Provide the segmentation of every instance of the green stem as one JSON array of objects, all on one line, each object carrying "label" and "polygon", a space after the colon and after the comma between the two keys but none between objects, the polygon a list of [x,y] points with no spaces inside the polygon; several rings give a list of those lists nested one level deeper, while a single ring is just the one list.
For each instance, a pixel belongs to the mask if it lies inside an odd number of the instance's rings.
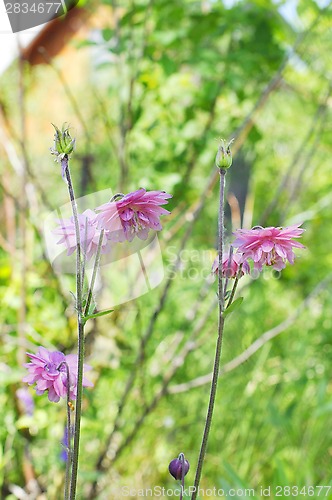
[{"label": "green stem", "polygon": [[185,483],[185,457],[183,453],[180,453],[179,458],[182,464],[181,475],[181,489],[180,496],[179,500],[183,500],[183,496]]},{"label": "green stem", "polygon": [[226,171],[222,169],[220,171],[220,191],[219,214],[219,222],[218,226],[219,240],[219,246],[218,250],[219,256],[218,279],[218,302],[219,308],[218,331],[214,363],[213,375],[211,384],[210,395],[207,413],[201,446],[198,461],[195,478],[193,491],[191,500],[195,500],[197,498],[203,465],[205,457],[213,414],[216,395],[222,349],[222,345],[224,326],[224,319],[223,315],[224,305],[224,294],[222,272],[223,249],[224,243],[224,207],[225,179]]},{"label": "green stem", "polygon": [[101,256],[101,250],[103,239],[104,233],[104,229],[102,229],[100,235],[98,243],[97,251],[94,265],[93,272],[89,289],[87,301],[84,311],[84,316],[85,316],[89,315],[89,311],[91,303],[93,292],[94,287]]},{"label": "green stem", "polygon": [[224,297],[225,297],[228,285],[229,277],[228,273],[231,271],[231,268],[233,256],[233,248],[231,245],[228,257],[228,263],[226,273],[224,288]]},{"label": "green stem", "polygon": [[242,274],[242,268],[243,264],[240,264],[238,272],[233,285],[232,291],[226,306],[226,309],[232,304],[235,294],[239,280]]},{"label": "green stem", "polygon": [[79,455],[80,433],[81,419],[82,399],[83,389],[82,385],[83,379],[83,371],[84,349],[84,324],[80,322],[78,324],[78,365],[77,386],[77,390],[75,418],[74,441],[73,453],[72,468],[71,484],[70,493],[70,500],[75,500],[77,483],[78,465]]},{"label": "green stem", "polygon": [[69,500],[70,473],[71,465],[72,461],[71,438],[71,425],[70,392],[70,379],[69,368],[67,363],[65,363],[67,376],[67,442],[68,440],[67,451],[66,471],[65,480],[65,500]]},{"label": "green stem", "polygon": [[72,461],[72,469],[70,491],[70,500],[75,500],[76,494],[79,455],[80,433],[83,385],[83,374],[84,352],[84,322],[82,316],[82,288],[81,257],[80,232],[77,208],[75,195],[69,169],[68,161],[68,157],[66,154],[62,160],[62,167],[67,181],[73,216],[74,220],[76,239],[76,305],[78,325],[78,359],[77,382],[77,392],[75,418],[74,441]]},{"label": "green stem", "polygon": [[85,220],[84,239],[83,258],[82,266],[81,277],[82,295],[83,295],[84,282],[85,276],[86,259],[87,243],[87,234],[88,230],[87,221],[87,217]]},{"label": "green stem", "polygon": [[62,168],[64,169],[68,187],[74,221],[75,228],[76,242],[76,276],[76,305],[78,317],[79,321],[81,319],[82,311],[82,298],[81,265],[81,253],[80,232],[78,216],[76,200],[73,186],[70,174],[68,162],[68,157],[66,154],[62,160]]}]

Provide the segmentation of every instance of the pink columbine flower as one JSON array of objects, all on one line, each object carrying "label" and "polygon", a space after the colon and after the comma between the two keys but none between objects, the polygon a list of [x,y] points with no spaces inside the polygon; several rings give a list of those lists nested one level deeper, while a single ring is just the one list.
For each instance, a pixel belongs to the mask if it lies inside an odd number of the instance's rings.
[{"label": "pink columbine flower", "polygon": [[[88,209],[83,212],[84,213],[78,215],[80,234],[80,244],[82,253],[86,252],[86,259],[90,260],[92,256],[96,254],[98,246],[101,230],[98,226],[96,215],[92,210]],[[77,245],[76,240],[76,236],[74,218],[72,217],[68,219],[61,219],[57,220],[59,227],[54,230],[53,233],[61,237],[57,244],[60,244],[64,243],[67,249],[67,256],[71,255],[76,249]],[[101,253],[103,254],[109,252],[109,244],[106,233],[105,235],[104,233],[102,242]]]},{"label": "pink columbine flower", "polygon": [[[77,370],[78,358],[76,354],[72,354],[66,355],[58,351],[50,351],[43,347],[39,347],[37,354],[27,353],[32,362],[23,365],[28,369],[29,374],[22,380],[30,385],[36,384],[35,388],[37,395],[41,395],[48,390],[48,399],[53,402],[57,402],[62,398],[67,398],[67,372],[66,363],[69,370],[69,377],[70,399],[75,400],[77,392]],[[83,387],[91,387],[94,385],[83,376]],[[84,365],[84,371],[92,369],[89,365]]]},{"label": "pink columbine flower", "polygon": [[[241,262],[242,266],[241,272],[239,277],[241,277],[245,274],[250,274],[250,266],[246,260],[242,261],[242,257],[240,254],[234,253],[231,256],[227,251],[226,255],[224,252],[223,257],[222,276],[229,278],[235,278],[238,274]],[[212,267],[212,273],[218,275],[219,261],[219,256],[217,256],[214,261]]]},{"label": "pink columbine flower", "polygon": [[162,227],[159,220],[161,215],[169,214],[170,212],[159,205],[167,204],[167,200],[173,196],[163,191],[152,191],[148,192],[144,189],[140,189],[131,193],[124,195],[116,195],[114,200],[99,206],[96,210],[101,212],[96,216],[101,228],[102,227],[108,231],[108,238],[113,241],[122,242],[126,240],[131,241],[137,236],[143,240],[147,239],[149,230],[161,231]]},{"label": "pink columbine flower", "polygon": [[270,227],[264,228],[259,226],[255,227],[250,230],[246,230],[240,229],[235,232],[236,239],[233,243],[238,253],[242,254],[242,259],[247,259],[251,258],[254,262],[255,269],[262,270],[263,265],[272,266],[274,269],[279,271],[285,267],[288,260],[293,265],[295,256],[292,248],[306,248],[293,238],[299,238],[305,230],[300,228],[301,224],[281,228]]}]

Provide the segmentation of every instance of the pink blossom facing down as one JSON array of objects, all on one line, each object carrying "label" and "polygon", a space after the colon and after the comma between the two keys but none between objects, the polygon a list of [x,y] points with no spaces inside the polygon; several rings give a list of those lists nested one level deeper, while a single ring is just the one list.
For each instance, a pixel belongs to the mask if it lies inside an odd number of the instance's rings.
[{"label": "pink blossom facing down", "polygon": [[106,229],[108,233],[108,238],[115,242],[132,241],[135,236],[143,240],[147,239],[149,230],[159,231],[163,228],[160,223],[160,216],[171,213],[160,206],[166,204],[168,199],[173,196],[163,191],[150,191],[148,192],[143,188],[125,195],[118,195],[122,198],[101,205],[96,210],[100,211],[97,217],[100,227]]},{"label": "pink blossom facing down", "polygon": [[[78,215],[80,234],[80,244],[82,253],[86,252],[86,259],[90,260],[92,256],[96,254],[98,246],[101,231],[98,227],[97,222],[96,215],[92,210],[88,209],[83,212],[84,213]],[[61,237],[57,244],[64,244],[67,249],[67,256],[71,255],[76,249],[77,246],[74,219],[72,216],[71,218],[58,220],[59,227],[52,232]],[[106,233],[105,235],[104,233],[102,242],[101,253],[103,254],[109,252],[109,244]]]},{"label": "pink blossom facing down", "polygon": [[[239,277],[241,277],[245,274],[250,274],[250,266],[246,260],[242,261],[241,255],[236,253],[232,253],[231,259],[229,258],[229,254],[227,251],[226,255],[224,252],[223,257],[222,276],[229,278],[235,278],[238,274],[241,263],[242,265],[241,273]],[[218,275],[219,261],[219,256],[217,256],[214,261],[212,267],[212,273]]]},{"label": "pink blossom facing down", "polygon": [[[69,377],[70,399],[75,400],[77,393],[77,369],[78,359],[77,355],[73,354],[66,355],[59,351],[50,351],[43,347],[39,347],[37,354],[27,353],[32,362],[23,365],[28,369],[29,374],[22,380],[30,385],[36,384],[35,388],[37,395],[41,395],[48,390],[48,399],[53,402],[57,402],[62,398],[67,398],[67,374],[66,363],[69,371]],[[83,387],[93,387],[93,384],[83,376]],[[89,365],[84,365],[84,371],[92,369]]]},{"label": "pink blossom facing down", "polygon": [[254,267],[261,272],[263,265],[270,266],[279,271],[285,267],[288,260],[293,265],[295,256],[292,248],[306,248],[293,238],[299,238],[305,230],[300,228],[301,224],[282,228],[268,227],[266,228],[258,227],[248,230],[240,229],[234,232],[236,239],[233,243],[238,253],[242,254],[242,259],[252,259],[254,262]]}]

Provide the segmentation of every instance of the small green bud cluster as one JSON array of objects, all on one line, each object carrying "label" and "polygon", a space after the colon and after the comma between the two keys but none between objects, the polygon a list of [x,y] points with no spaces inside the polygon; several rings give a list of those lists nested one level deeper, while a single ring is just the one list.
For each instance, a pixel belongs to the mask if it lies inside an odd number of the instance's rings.
[{"label": "small green bud cluster", "polygon": [[231,152],[230,147],[233,141],[233,138],[228,144],[225,140],[221,139],[216,156],[215,163],[217,167],[217,168],[225,170],[229,168],[232,164],[232,156]]},{"label": "small green bud cluster", "polygon": [[55,130],[54,139],[54,144],[53,148],[50,148],[51,153],[57,157],[54,161],[61,161],[66,155],[69,156],[73,152],[75,148],[75,144],[76,140],[72,138],[69,132],[69,127],[64,123],[61,130],[56,126],[52,124]]}]

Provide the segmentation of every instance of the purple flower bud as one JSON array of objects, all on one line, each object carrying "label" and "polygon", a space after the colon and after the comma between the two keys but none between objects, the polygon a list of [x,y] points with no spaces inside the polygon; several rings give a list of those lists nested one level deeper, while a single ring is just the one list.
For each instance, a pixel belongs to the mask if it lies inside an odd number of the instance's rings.
[{"label": "purple flower bud", "polygon": [[32,416],[34,411],[34,402],[32,397],[28,389],[24,388],[18,388],[16,392],[16,396],[20,402],[22,407],[22,409],[28,416]]},{"label": "purple flower bud", "polygon": [[[182,467],[184,467],[184,476],[188,473],[190,466],[189,462],[185,459],[183,454],[180,454],[178,458],[172,460],[169,465],[169,471],[172,476],[177,480],[181,480],[182,478]],[[182,455],[182,460],[181,458]]]},{"label": "purple flower bud", "polygon": [[61,442],[62,446],[62,449],[60,454],[60,458],[62,461],[67,462],[68,458],[68,450],[69,444],[68,433],[68,429],[69,428],[65,427],[63,437]]}]

